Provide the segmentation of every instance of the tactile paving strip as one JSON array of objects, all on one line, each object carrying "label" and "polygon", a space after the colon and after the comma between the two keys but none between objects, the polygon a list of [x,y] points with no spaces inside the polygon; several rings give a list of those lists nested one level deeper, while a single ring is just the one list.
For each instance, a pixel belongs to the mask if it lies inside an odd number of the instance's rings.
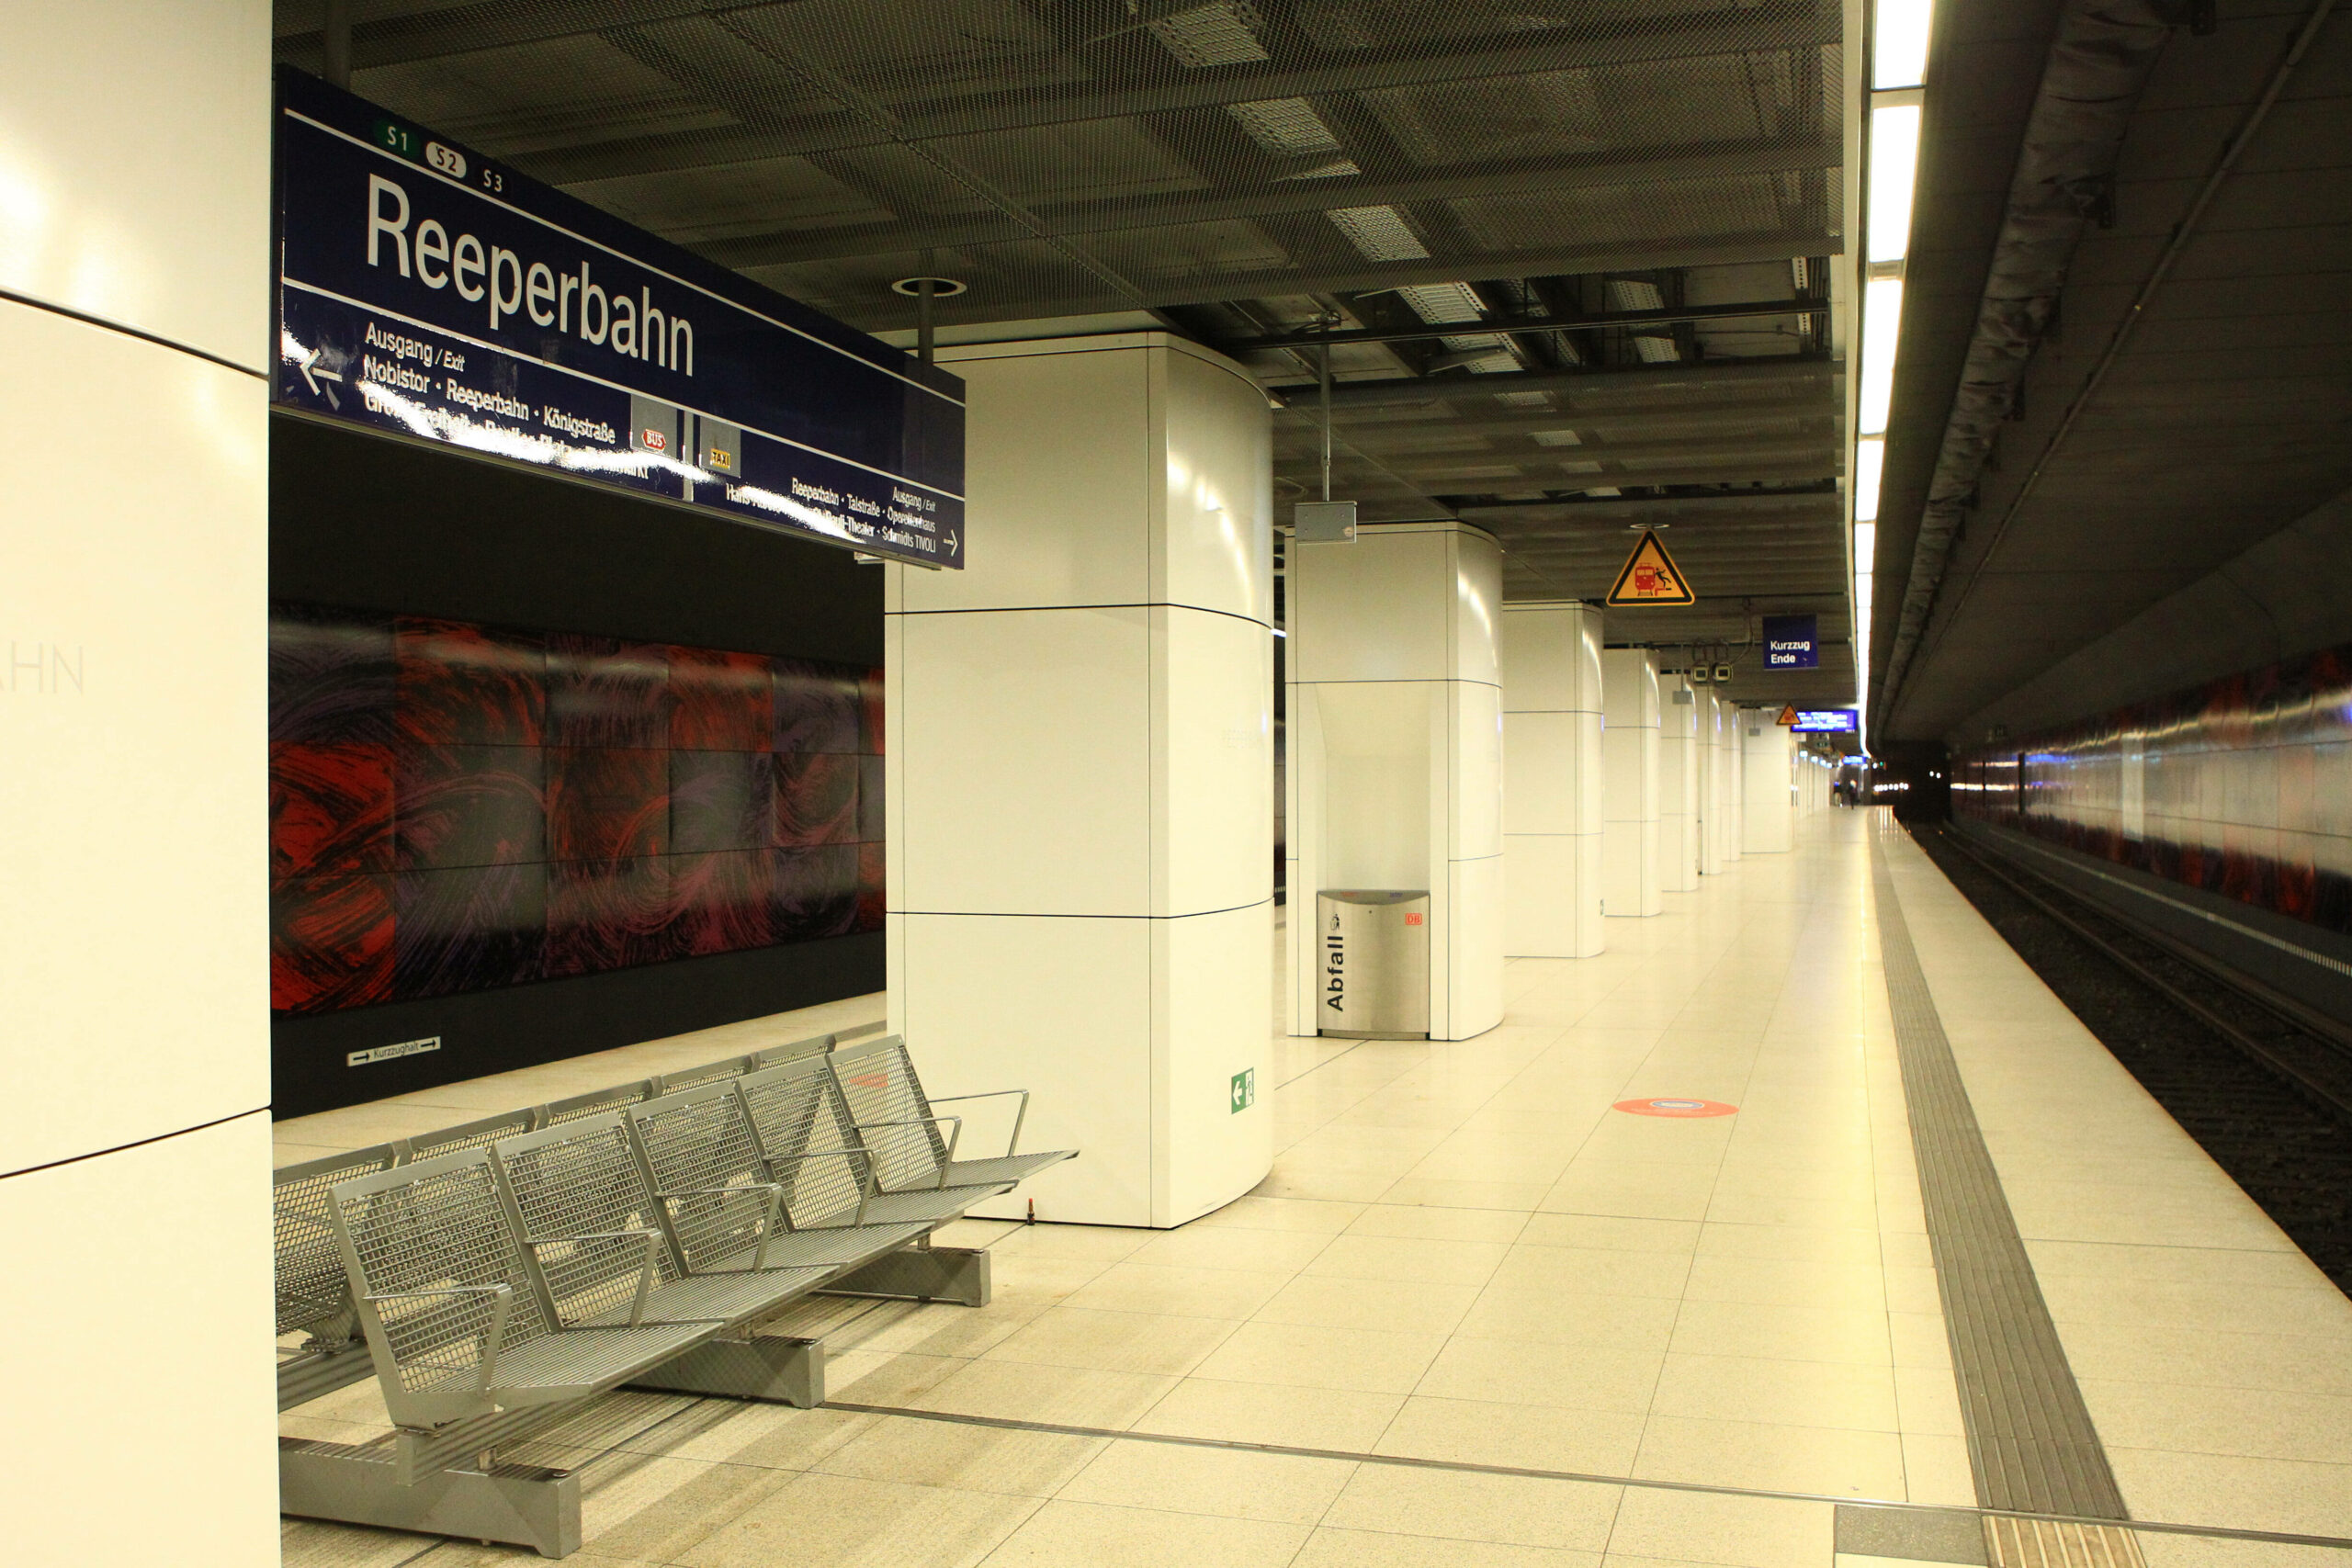
[{"label": "tactile paving strip", "polygon": [[1879,936],[1922,1196],[1980,1506],[2101,1520],[2128,1518],[2117,1483],[2052,1324],[1925,979],[1893,884],[1884,847],[1872,841],[1872,864]]}]

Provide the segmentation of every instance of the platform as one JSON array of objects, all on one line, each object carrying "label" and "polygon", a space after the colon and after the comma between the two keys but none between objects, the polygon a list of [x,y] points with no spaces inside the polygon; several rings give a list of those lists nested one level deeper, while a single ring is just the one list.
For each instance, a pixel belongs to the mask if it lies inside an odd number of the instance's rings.
[{"label": "platform", "polygon": [[[1982,1506],[2000,1485],[2110,1483],[2139,1526],[2109,1542],[2114,1562],[2352,1565],[2352,1551],[2278,1537],[2352,1537],[2352,1307],[2045,989],[1884,814],[1830,811],[1806,818],[1794,853],[1749,857],[1646,920],[1611,920],[1602,957],[1512,962],[1505,1025],[1462,1043],[1279,1040],[1277,1165],[1259,1191],[1173,1233],[970,1223],[949,1239],[992,1248],[997,1298],[985,1309],[830,1301],[780,1328],[828,1339],[834,1407],[813,1412],[624,1393],[514,1459],[585,1466],[585,1564],[1041,1565],[1489,1568],[1678,1562],[1809,1568],[1880,1560],[1985,1562]],[[279,1124],[287,1160],[879,1017],[878,996]],[[1980,1430],[1973,1472],[1938,1258],[1969,1274],[1967,1367],[2021,1368],[2051,1385],[1973,1392],[1978,1424],[2048,1411],[2054,1386],[2072,1383],[2093,1433],[2046,1477],[1979,1473],[2007,1441],[2030,1470],[2037,1435]],[[427,1541],[288,1520],[288,1565],[401,1563]],[[381,1418],[363,1387],[286,1417],[293,1435],[344,1437]],[[1939,1031],[1965,1098],[1919,1119],[1918,1091],[1924,1026]],[[1924,997],[1890,1004],[1887,964],[1924,979]],[[1997,1268],[2003,1211],[2030,1270]],[[491,1561],[501,1553],[449,1544],[431,1562]],[[1881,892],[1894,899],[1911,961],[1898,954]],[[1965,1186],[1971,1146],[1993,1184]],[[1931,1240],[1928,1213],[1961,1216]]]}]

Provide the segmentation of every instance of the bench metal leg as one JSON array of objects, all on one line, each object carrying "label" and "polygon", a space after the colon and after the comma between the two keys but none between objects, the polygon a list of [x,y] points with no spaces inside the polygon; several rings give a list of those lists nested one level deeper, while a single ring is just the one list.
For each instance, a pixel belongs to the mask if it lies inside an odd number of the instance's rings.
[{"label": "bench metal leg", "polygon": [[935,1247],[901,1249],[877,1259],[831,1282],[819,1293],[951,1302],[976,1307],[989,1305],[992,1292],[989,1256],[985,1249]]},{"label": "bench metal leg", "polygon": [[745,1340],[711,1340],[631,1380],[629,1387],[775,1402],[805,1409],[819,1407],[825,1399],[825,1354],[822,1340],[757,1337]]},{"label": "bench metal leg", "polygon": [[411,1486],[398,1484],[392,1455],[385,1450],[282,1438],[279,1446],[282,1514],[529,1547],[548,1558],[563,1558],[579,1549],[582,1536],[580,1486],[576,1472],[521,1464],[494,1464],[487,1470],[426,1471]]}]

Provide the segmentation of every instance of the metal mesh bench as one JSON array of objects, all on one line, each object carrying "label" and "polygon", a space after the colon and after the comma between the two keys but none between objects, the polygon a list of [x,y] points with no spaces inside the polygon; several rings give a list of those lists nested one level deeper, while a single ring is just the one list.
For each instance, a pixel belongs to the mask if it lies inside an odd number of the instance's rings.
[{"label": "metal mesh bench", "polygon": [[[925,1188],[1018,1183],[1049,1166],[1075,1156],[1075,1150],[1019,1154],[1016,1149],[1030,1095],[1026,1089],[936,1098],[927,1097],[902,1039],[895,1035],[837,1049],[824,1059],[865,1147],[874,1153],[879,1190],[895,1194]],[[937,1114],[936,1105],[1017,1096],[1020,1103],[1003,1156],[973,1159],[956,1157],[962,1118]]]}]

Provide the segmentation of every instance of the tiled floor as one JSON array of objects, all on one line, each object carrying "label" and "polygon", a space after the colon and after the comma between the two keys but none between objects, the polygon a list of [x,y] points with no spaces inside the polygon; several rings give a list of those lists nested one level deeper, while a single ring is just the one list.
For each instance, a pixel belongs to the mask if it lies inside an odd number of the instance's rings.
[{"label": "tiled floor", "polygon": [[[1838,812],[1811,819],[1795,854],[1750,858],[1649,920],[1611,921],[1611,952],[1591,961],[1514,961],[1504,1026],[1464,1043],[1279,1040],[1276,1168],[1257,1192],[1175,1233],[969,1223],[948,1239],[993,1247],[997,1299],[985,1310],[825,1302],[788,1327],[828,1338],[833,1398],[863,1404],[1233,1442],[1574,1473],[1532,1477],[641,1394],[613,1395],[539,1446],[588,1472],[586,1564],[763,1565],[1418,1568],[1667,1562],[1827,1568],[1837,1497],[1969,1506],[1974,1499],[1911,1155],[1871,912],[1867,818]],[[2352,1310],[2134,1087],[1909,845],[1890,840],[1907,918],[2065,1341],[2138,1516],[2332,1534],[2352,1528]],[[280,1125],[287,1159],[854,1023],[880,1012],[875,997]],[[288,1563],[453,1567],[519,1553],[289,1520]],[[2345,1562],[2307,1548],[2150,1537],[2154,1563]],[[288,1416],[288,1431],[336,1438],[381,1420],[366,1386]],[[1614,1112],[1615,1100],[1666,1096],[1728,1101],[1736,1116],[1678,1121]],[[1813,1495],[1765,1498],[1659,1483]]]}]

